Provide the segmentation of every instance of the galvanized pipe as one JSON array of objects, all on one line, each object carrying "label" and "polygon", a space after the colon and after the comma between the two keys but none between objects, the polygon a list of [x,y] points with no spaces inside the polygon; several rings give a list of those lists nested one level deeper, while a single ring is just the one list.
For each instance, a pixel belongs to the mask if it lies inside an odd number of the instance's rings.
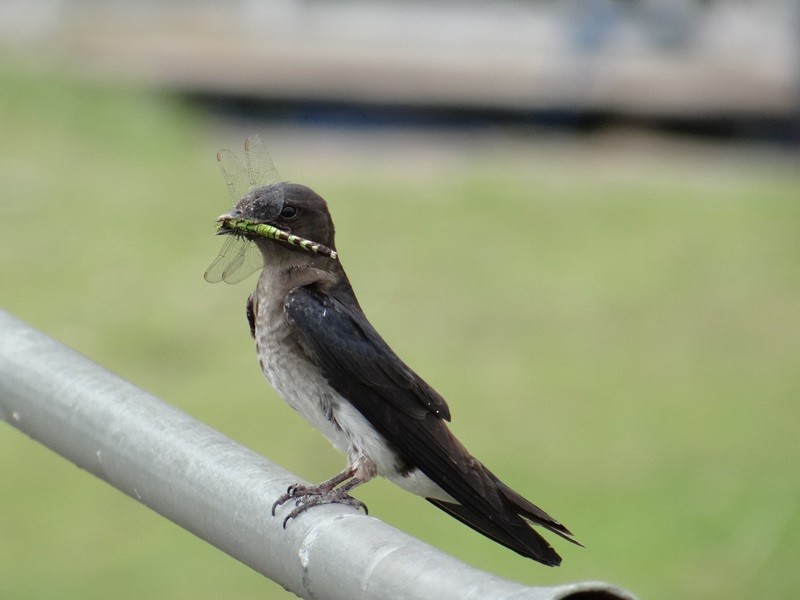
[{"label": "galvanized pipe", "polygon": [[42,444],[301,597],[319,599],[448,599],[551,600],[594,594],[590,597],[634,599],[630,593],[604,583],[588,582],[543,588],[524,586],[475,569],[383,523],[338,504],[311,509],[282,529],[282,519],[269,513],[273,501],[299,478],[96,364],[85,357],[0,310],[0,417]]}]

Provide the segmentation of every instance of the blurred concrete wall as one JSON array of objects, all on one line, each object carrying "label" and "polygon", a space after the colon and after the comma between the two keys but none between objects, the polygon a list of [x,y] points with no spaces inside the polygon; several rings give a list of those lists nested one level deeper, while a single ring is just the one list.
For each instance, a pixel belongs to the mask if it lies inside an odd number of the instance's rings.
[{"label": "blurred concrete wall", "polygon": [[8,51],[55,62],[58,66],[99,77],[140,82],[173,90],[285,100],[316,100],[403,105],[528,110],[570,109],[665,117],[791,116],[800,113],[800,4],[792,0],[734,1],[660,0],[571,0],[564,2],[318,2],[295,0],[216,2],[136,2],[85,0],[0,0],[0,43]]}]

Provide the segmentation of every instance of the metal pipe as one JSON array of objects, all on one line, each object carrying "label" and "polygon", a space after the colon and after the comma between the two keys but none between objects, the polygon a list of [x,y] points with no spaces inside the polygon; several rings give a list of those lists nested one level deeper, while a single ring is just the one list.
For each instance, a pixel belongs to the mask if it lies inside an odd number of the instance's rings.
[{"label": "metal pipe", "polygon": [[592,593],[592,598],[634,599],[630,593],[604,583],[588,582],[545,588],[528,587],[477,570],[377,520],[340,505],[320,506],[299,516],[284,531],[281,518],[270,516],[271,503],[299,478],[108,371],[73,350],[0,310],[0,417],[55,452],[303,598],[396,599],[563,599]]}]

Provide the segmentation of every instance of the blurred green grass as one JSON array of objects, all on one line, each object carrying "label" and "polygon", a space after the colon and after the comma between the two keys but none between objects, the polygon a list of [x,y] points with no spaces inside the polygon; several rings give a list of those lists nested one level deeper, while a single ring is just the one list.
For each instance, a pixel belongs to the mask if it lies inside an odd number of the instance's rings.
[{"label": "blurred green grass", "polygon": [[[406,137],[376,153],[369,131],[345,153],[330,147],[330,131],[313,131],[294,139],[257,123],[284,177],[311,185],[329,200],[338,228],[339,251],[368,315],[396,350],[450,401],[454,429],[470,449],[506,481],[574,529],[586,550],[553,541],[566,560],[560,570],[542,568],[482,538],[423,502],[380,480],[358,491],[374,515],[478,567],[533,585],[598,578],[629,587],[643,598],[789,597],[800,585],[794,559],[800,552],[800,479],[797,475],[800,381],[800,170],[781,154],[738,146],[628,145],[612,137],[540,144],[510,131],[506,145],[442,142],[433,155],[411,151]],[[309,480],[321,480],[340,468],[344,459],[279,401],[260,376],[244,320],[244,301],[256,279],[234,287],[206,285],[201,275],[220,247],[211,223],[226,206],[225,189],[213,159],[218,146],[240,149],[243,138],[180,98],[78,83],[50,73],[35,75],[4,63],[0,65],[0,175],[4,229],[0,244],[0,306]],[[5,426],[0,429],[0,594],[3,598],[288,597],[286,592]]]}]

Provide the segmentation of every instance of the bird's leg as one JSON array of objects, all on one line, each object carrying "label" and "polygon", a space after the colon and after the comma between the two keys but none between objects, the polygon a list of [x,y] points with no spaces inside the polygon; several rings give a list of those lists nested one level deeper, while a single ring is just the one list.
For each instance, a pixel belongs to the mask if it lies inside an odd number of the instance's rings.
[{"label": "bird's leg", "polygon": [[[354,476],[357,468],[349,467],[332,478],[317,485],[307,486],[300,484],[292,484],[275,502],[272,507],[272,513],[274,517],[277,508],[291,499],[295,499],[295,507],[283,521],[284,529],[288,521],[296,517],[310,507],[324,504],[335,503],[344,504],[368,512],[366,505],[362,502],[350,496],[348,492],[366,481]],[[341,487],[335,487],[344,482]]]}]

